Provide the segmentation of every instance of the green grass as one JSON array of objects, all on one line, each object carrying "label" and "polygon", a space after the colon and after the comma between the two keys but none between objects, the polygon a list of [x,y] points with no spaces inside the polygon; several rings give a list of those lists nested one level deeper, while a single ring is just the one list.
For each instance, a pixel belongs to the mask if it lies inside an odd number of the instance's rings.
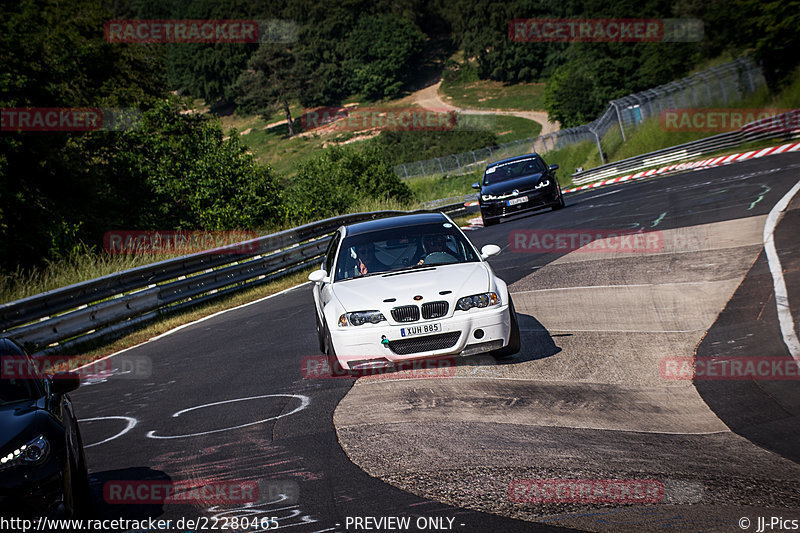
[{"label": "green grass", "polygon": [[544,109],[542,99],[544,92],[544,84],[538,83],[523,83],[511,85],[489,80],[465,81],[455,80],[457,81],[443,81],[439,91],[443,100],[447,103],[463,108],[517,110],[536,111]]},{"label": "green grass", "polygon": [[439,199],[470,194],[475,192],[471,187],[472,184],[480,180],[481,172],[477,172],[458,176],[435,176],[412,178],[405,181],[414,194],[415,199],[419,202],[424,202]]},{"label": "green grass", "polygon": [[[489,131],[495,134],[498,143],[510,142],[518,140],[537,137],[540,133],[542,129],[542,125],[536,121],[520,117],[501,114],[459,114],[457,122],[456,131],[463,130],[484,130]],[[481,149],[486,146],[480,146]]]},{"label": "green grass", "polygon": [[[0,275],[0,303],[5,303],[117,272],[180,256],[184,254],[153,253],[131,254],[110,254],[85,246],[72,256],[62,260],[49,262],[33,271],[25,271],[19,270],[10,274]],[[419,209],[424,202],[472,192],[470,186],[477,178],[473,176],[459,176],[451,178],[422,178],[406,182],[414,193],[414,201],[406,203],[390,200],[365,198],[348,209],[346,213],[354,213],[387,210],[405,211]],[[300,225],[299,221],[287,221],[283,224],[260,228],[254,231],[259,235],[265,235]]]},{"label": "green grass", "polygon": [[504,143],[524,139],[537,137],[541,133],[542,125],[535,121],[519,117],[504,115],[493,115],[495,122],[491,130],[497,135],[498,143]]},{"label": "green grass", "polygon": [[[612,128],[602,141],[605,152],[612,155],[610,160],[615,161],[623,159],[707,137],[710,133],[696,132],[672,132],[664,131],[657,117],[644,122],[636,131],[631,131],[625,144],[621,143],[621,136],[618,128]],[[599,155],[595,154],[592,163],[599,162]]]},{"label": "green grass", "polygon": [[[622,137],[618,127],[612,127],[600,141],[607,158],[606,164],[715,135],[715,132],[684,131],[668,131],[663,128],[658,117],[652,117],[634,129],[626,128],[626,142],[622,142]],[[719,103],[707,106],[709,108],[736,108],[757,109],[770,108],[782,110],[800,107],[800,68],[798,68],[789,82],[778,94],[771,94],[765,87],[741,100],[727,104]],[[561,150],[545,153],[544,157],[548,163],[557,163],[561,166],[562,186],[572,183],[570,177],[579,166],[588,169],[602,165],[595,141],[587,141]],[[774,139],[749,143],[731,150],[721,150],[716,156],[770,146],[780,142]]]},{"label": "green grass", "polygon": [[123,270],[151,263],[167,257],[160,255],[121,255],[99,254],[86,247],[67,259],[49,262],[32,272],[19,270],[10,274],[0,274],[0,302],[7,302],[16,300]]},{"label": "green grass", "polygon": [[544,153],[542,156],[548,165],[553,164],[558,164],[559,168],[556,173],[559,183],[563,188],[572,185],[571,175],[575,172],[576,168],[584,166],[586,161],[592,154],[597,152],[596,143],[592,141],[588,141],[568,146],[562,149]]},{"label": "green grass", "polygon": [[[330,143],[343,143],[364,134],[358,132],[340,131],[325,135],[314,133],[302,135],[298,134],[290,138],[286,124],[280,124],[267,129],[254,129],[247,134],[240,137],[242,141],[259,162],[270,166],[283,176],[290,177],[296,173],[300,163],[317,154]],[[357,145],[367,139],[351,141]]]},{"label": "green grass", "polygon": [[[258,125],[261,127],[278,122],[285,122],[285,110],[281,108],[272,110],[269,115],[264,117],[256,115],[241,115],[228,109],[221,111],[220,119],[225,130],[232,128],[242,131],[249,127]],[[293,119],[297,119],[306,110],[301,106],[297,102],[290,104],[290,111]]]},{"label": "green grass", "polygon": [[288,129],[285,123],[268,129],[255,129],[240,138],[260,163],[269,165],[280,174],[286,176],[295,174],[299,163],[315,154],[323,148],[324,141],[321,137],[313,135],[288,137]]}]

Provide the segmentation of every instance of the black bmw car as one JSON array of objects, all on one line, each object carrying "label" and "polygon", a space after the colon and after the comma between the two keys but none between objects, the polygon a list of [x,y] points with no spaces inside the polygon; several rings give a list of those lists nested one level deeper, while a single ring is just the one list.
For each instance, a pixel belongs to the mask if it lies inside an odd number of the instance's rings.
[{"label": "black bmw car", "polygon": [[489,226],[498,222],[502,217],[524,211],[549,207],[555,210],[564,207],[563,195],[555,175],[558,165],[547,165],[539,155],[534,153],[498,161],[488,165],[481,182],[473,184],[473,188],[479,190],[479,203],[484,225]]},{"label": "black bmw car", "polygon": [[8,339],[0,338],[0,515],[7,517],[44,517],[65,518],[85,515],[90,500],[87,468],[78,423],[68,393],[80,385],[79,375],[64,371],[47,377],[41,375],[32,360],[19,345]]}]

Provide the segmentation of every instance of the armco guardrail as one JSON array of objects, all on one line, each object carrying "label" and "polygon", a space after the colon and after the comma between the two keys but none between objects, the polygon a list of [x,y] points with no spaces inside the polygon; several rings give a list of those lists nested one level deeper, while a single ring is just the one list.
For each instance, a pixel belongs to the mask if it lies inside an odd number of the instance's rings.
[{"label": "armco guardrail", "polygon": [[800,136],[800,128],[787,127],[787,125],[797,125],[800,118],[800,108],[776,116],[750,123],[737,130],[682,144],[600,166],[574,174],[571,181],[576,185],[582,185],[626,173],[635,172],[661,165],[694,158],[750,142],[769,139],[781,139],[788,140]]},{"label": "armco guardrail", "polygon": [[[0,305],[0,331],[36,351],[54,351],[67,349],[75,344],[110,336],[152,319],[166,310],[172,311],[232,292],[253,286],[310,266],[324,253],[330,234],[340,225],[405,213],[398,211],[379,211],[338,216],[244,242],[163,261],[119,272]],[[466,211],[462,202],[441,206],[435,210],[453,214]]]}]

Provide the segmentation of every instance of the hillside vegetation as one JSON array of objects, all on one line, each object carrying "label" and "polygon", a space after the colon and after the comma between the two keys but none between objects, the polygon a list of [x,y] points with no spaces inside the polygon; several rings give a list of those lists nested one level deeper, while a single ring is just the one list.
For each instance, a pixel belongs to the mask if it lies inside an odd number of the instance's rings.
[{"label": "hillside vegetation", "polygon": [[[90,107],[137,111],[136,127],[80,132],[3,132],[0,141],[0,270],[9,285],[50,264],[65,263],[85,253],[100,253],[103,234],[111,229],[268,230],[367,205],[415,206],[429,194],[395,177],[393,165],[482,147],[537,134],[537,124],[498,116],[488,127],[442,131],[303,131],[302,114],[319,106],[389,106],[445,73],[445,95],[476,106],[528,108],[541,105],[565,127],[593,118],[609,99],[670,81],[710,58],[751,52],[763,65],[773,92],[784,85],[798,59],[800,14],[792,2],[759,2],[755,0],[649,0],[609,4],[596,0],[492,3],[488,0],[355,0],[345,3],[326,0],[227,2],[200,0],[166,3],[159,0],[76,0],[69,2],[23,0],[3,3],[0,23],[4,73],[0,78],[0,108]],[[508,40],[509,20],[530,17],[694,17],[705,21],[705,35],[699,43],[533,43]],[[109,19],[279,19],[292,22],[297,39],[250,44],[118,43],[105,41],[102,28]]]}]

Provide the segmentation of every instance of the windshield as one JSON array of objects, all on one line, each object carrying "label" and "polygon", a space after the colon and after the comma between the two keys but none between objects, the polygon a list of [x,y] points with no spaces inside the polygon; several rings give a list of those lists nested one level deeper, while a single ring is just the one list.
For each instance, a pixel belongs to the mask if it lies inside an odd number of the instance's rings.
[{"label": "windshield", "polygon": [[434,223],[372,232],[346,237],[342,244],[337,263],[334,281],[338,281],[412,268],[421,268],[439,265],[472,262],[476,262],[480,260],[473,247],[458,229],[449,223]]},{"label": "windshield", "polygon": [[483,184],[487,185],[534,174],[538,174],[546,172],[547,168],[543,160],[539,157],[533,157],[525,159],[506,163],[501,163],[495,166],[490,167],[485,171]]},{"label": "windshield", "polygon": [[2,370],[2,375],[0,375],[0,406],[23,401],[29,401],[38,397],[38,392],[33,379],[30,379],[34,372],[32,366],[26,357],[18,355],[3,355],[0,359],[0,367]]}]

